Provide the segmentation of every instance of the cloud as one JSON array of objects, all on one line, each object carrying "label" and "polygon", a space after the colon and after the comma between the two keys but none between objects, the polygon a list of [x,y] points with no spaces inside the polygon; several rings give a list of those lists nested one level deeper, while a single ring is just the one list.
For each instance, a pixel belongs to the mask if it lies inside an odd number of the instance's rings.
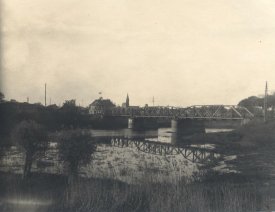
[{"label": "cloud", "polygon": [[182,105],[219,103],[230,104],[236,104],[240,98],[262,92],[265,79],[274,79],[275,27],[275,6],[272,0],[255,1],[241,0],[237,1],[217,0],[196,1],[192,0],[176,0],[172,2],[167,0],[138,1],[130,0],[85,0],[81,1],[71,0],[48,1],[42,0],[27,0],[23,3],[19,0],[4,0],[2,37],[3,49],[3,70],[4,92],[7,97],[25,101],[27,94],[34,101],[43,101],[43,84],[48,82],[52,97],[57,103],[71,98],[91,100],[98,97],[98,91],[103,91],[104,96],[112,99],[117,103],[124,101],[125,95],[129,91],[132,104],[141,105],[146,103],[154,96],[161,105]]}]

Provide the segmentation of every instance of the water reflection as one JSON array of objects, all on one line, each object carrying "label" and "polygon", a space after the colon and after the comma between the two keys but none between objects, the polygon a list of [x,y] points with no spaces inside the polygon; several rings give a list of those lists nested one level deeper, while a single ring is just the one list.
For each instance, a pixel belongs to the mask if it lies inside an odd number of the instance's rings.
[{"label": "water reflection", "polygon": [[91,132],[94,137],[110,137],[121,136],[129,138],[145,138],[143,137],[149,138],[153,138],[158,137],[158,135],[162,134],[163,131],[165,131],[164,127],[163,129],[155,130],[137,131],[130,129],[111,130],[93,130],[92,128]]},{"label": "water reflection", "polygon": [[[174,132],[172,132],[171,128],[160,128],[156,130],[154,130],[136,131],[131,129],[111,130],[91,130],[92,135],[97,138],[107,137],[121,137],[133,139],[144,139],[150,141],[160,142],[165,143],[176,144],[174,145],[180,144],[184,144],[184,140],[183,137]],[[233,130],[231,129],[206,129],[206,133],[226,132],[231,131]]]},{"label": "water reflection", "polygon": [[[105,137],[105,138],[122,137],[132,139],[143,139],[147,140],[152,141],[167,143],[177,143],[177,138],[176,133],[173,133],[170,128],[159,128],[158,130],[154,130],[136,131],[131,129],[111,130],[91,130],[92,135],[96,138],[100,138]],[[100,140],[104,140],[102,139],[97,139]]]}]

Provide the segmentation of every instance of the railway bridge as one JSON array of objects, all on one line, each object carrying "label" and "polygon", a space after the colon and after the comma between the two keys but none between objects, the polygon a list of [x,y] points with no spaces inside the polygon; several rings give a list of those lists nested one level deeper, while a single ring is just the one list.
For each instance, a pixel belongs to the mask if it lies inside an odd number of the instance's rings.
[{"label": "railway bridge", "polygon": [[127,108],[120,107],[116,107],[111,110],[106,116],[113,117],[128,117],[128,128],[135,129],[145,129],[155,127],[157,120],[163,119],[171,121],[171,128],[173,132],[179,132],[185,134],[190,134],[205,131],[204,123],[207,121],[211,121],[230,122],[239,125],[243,125],[248,123],[255,116],[246,108],[241,106],[233,105],[194,105],[186,108],[176,107],[125,107]]}]

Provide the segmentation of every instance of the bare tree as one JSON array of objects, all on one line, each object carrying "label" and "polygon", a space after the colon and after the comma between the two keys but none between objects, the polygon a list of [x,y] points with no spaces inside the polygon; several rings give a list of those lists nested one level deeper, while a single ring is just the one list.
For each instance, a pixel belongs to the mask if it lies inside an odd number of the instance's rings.
[{"label": "bare tree", "polygon": [[17,125],[14,130],[12,135],[14,141],[18,146],[20,148],[24,151],[25,155],[25,161],[23,173],[23,179],[27,178],[30,174],[33,161],[38,158],[41,154],[45,152],[48,146],[48,137],[47,132],[44,127],[37,123],[33,121],[23,121]]},{"label": "bare tree", "polygon": [[71,131],[67,131],[63,132],[59,139],[58,147],[59,151],[59,157],[68,167],[69,177],[68,182],[69,184],[73,183],[76,178],[77,178],[79,166],[88,164],[92,159],[92,155],[96,150],[96,145],[92,138],[90,133],[88,131],[80,130],[75,130]]}]

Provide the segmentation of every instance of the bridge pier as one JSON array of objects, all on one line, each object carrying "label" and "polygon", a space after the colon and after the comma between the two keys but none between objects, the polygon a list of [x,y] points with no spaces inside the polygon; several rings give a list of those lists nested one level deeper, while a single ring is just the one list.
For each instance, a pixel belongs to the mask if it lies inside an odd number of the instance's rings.
[{"label": "bridge pier", "polygon": [[134,119],[132,118],[128,118],[128,127],[129,129],[133,129],[134,125]]},{"label": "bridge pier", "polygon": [[129,129],[140,130],[153,129],[157,129],[158,127],[157,119],[153,118],[150,118],[137,117],[133,118],[129,118],[128,121],[128,127]]},{"label": "bridge pier", "polygon": [[205,133],[205,129],[204,122],[203,120],[185,119],[172,119],[171,122],[171,128],[172,132],[179,134],[186,135],[190,135],[198,133]]}]

